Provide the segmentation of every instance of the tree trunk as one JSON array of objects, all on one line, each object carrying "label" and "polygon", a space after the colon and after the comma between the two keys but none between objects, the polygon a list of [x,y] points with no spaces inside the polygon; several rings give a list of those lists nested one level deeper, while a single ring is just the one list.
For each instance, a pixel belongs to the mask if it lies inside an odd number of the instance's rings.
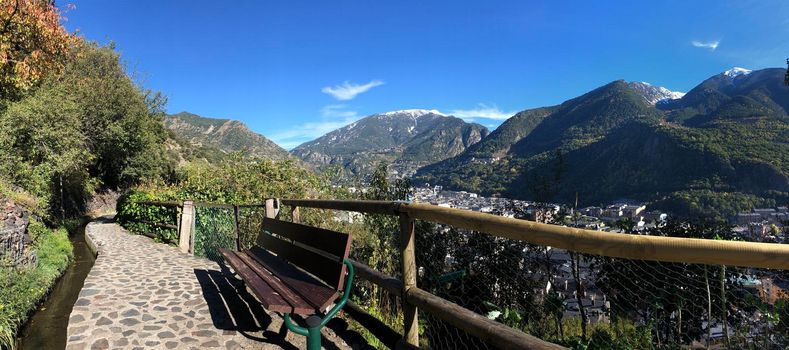
[{"label": "tree trunk", "polygon": [[677,310],[678,314],[677,331],[677,342],[681,344],[682,342],[682,327],[681,329],[682,323],[682,306],[684,306],[680,303]]},{"label": "tree trunk", "polygon": [[712,316],[712,305],[710,288],[708,276],[707,266],[705,264],[704,269],[704,275],[706,288],[708,305],[707,314],[707,334],[706,349],[710,349],[711,338]]},{"label": "tree trunk", "polygon": [[660,329],[658,325],[659,322],[657,322],[657,312],[654,312],[654,319],[655,335],[657,342],[657,347],[660,348],[662,347],[661,342],[660,333]]},{"label": "tree trunk", "polygon": [[60,203],[61,221],[65,221],[65,211],[64,207],[65,203],[64,196],[63,183],[63,179],[62,174],[59,174],[59,185],[60,199]]},{"label": "tree trunk", "polygon": [[727,349],[730,349],[731,347],[728,324],[728,310],[727,303],[725,286],[726,274],[726,265],[721,265],[720,290],[721,294],[722,316],[725,343]]},{"label": "tree trunk", "polygon": [[579,266],[579,256],[577,253],[571,252],[572,272],[574,278],[576,282],[576,299],[581,317],[581,321],[582,339],[587,341],[587,323],[588,321],[585,309],[582,302],[583,296],[583,289],[581,285]]}]

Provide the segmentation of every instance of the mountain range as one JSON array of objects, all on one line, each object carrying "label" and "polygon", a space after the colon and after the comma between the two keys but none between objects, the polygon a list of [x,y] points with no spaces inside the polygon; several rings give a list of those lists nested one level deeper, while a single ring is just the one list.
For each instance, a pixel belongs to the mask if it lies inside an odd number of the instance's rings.
[{"label": "mountain range", "polygon": [[442,185],[447,188],[520,198],[595,205],[622,198],[647,201],[671,211],[695,215],[728,215],[753,205],[767,205],[789,199],[789,91],[784,84],[785,69],[767,69],[756,71],[736,68],[709,78],[686,94],[657,98],[643,89],[645,85],[615,81],[559,105],[522,111],[504,123],[486,138],[458,156],[421,168],[415,176],[417,182]]},{"label": "mountain range", "polygon": [[[290,153],[321,171],[337,171],[346,178],[368,175],[379,162],[390,163],[393,175],[412,177],[417,184],[443,185],[446,189],[463,190],[523,199],[596,205],[619,199],[647,201],[655,207],[696,216],[726,216],[755,205],[772,205],[789,201],[789,91],[784,84],[786,69],[751,70],[734,68],[707,79],[686,93],[677,92],[642,82],[615,81],[557,105],[525,110],[514,115],[491,133],[483,126],[431,110],[405,110],[374,114],[298,146]],[[214,146],[226,152],[244,149],[261,157],[285,159],[289,154],[264,137],[253,133],[241,123],[229,120],[203,118],[187,112],[167,117],[167,126],[181,137],[197,144]]]},{"label": "mountain range", "polygon": [[381,162],[391,164],[390,171],[399,176],[411,176],[418,168],[461,154],[470,146],[485,138],[489,132],[484,126],[466,122],[458,118],[446,115],[434,110],[402,110],[371,115],[292,149],[292,153],[310,164],[315,164],[324,169],[334,166],[343,170],[348,175],[356,176],[369,174]]},{"label": "mountain range", "polygon": [[208,118],[186,112],[165,116],[164,125],[179,138],[188,142],[193,146],[209,150],[214,149],[224,153],[241,152],[250,157],[280,160],[292,158],[289,152],[265,137],[252,131],[243,123],[237,120]]}]

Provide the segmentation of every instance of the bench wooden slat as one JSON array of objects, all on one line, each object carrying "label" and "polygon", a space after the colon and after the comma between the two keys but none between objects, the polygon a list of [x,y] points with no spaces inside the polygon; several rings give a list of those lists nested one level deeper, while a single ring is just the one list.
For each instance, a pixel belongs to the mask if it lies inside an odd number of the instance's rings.
[{"label": "bench wooden slat", "polygon": [[236,271],[250,288],[260,301],[265,309],[276,312],[290,313],[294,311],[292,306],[287,302],[275,291],[243,262],[234,252],[223,249],[220,249],[220,253],[224,256],[226,260]]},{"label": "bench wooden slat", "polygon": [[293,314],[311,314],[316,311],[316,307],[315,307],[303,299],[298,293],[278,279],[271,271],[258,264],[255,259],[251,258],[247,253],[242,252],[236,254],[245,264],[278,293],[280,297],[281,297],[293,307]]},{"label": "bench wooden slat", "polygon": [[305,273],[263,249],[255,247],[248,251],[247,254],[264,267],[273,273],[283,282],[290,287],[318,310],[324,310],[336,300],[340,293],[334,289],[327,286],[313,277]]},{"label": "bench wooden slat", "polygon": [[327,257],[273,236],[263,231],[258,237],[257,242],[260,246],[274,253],[280,258],[307,271],[328,284],[335,289],[341,289],[341,285],[345,274],[345,265],[341,262]]},{"label": "bench wooden slat", "polygon": [[338,257],[340,261],[348,256],[346,255],[350,248],[351,238],[349,234],[280,220],[265,218],[262,225],[262,229],[270,232],[331,254]]}]

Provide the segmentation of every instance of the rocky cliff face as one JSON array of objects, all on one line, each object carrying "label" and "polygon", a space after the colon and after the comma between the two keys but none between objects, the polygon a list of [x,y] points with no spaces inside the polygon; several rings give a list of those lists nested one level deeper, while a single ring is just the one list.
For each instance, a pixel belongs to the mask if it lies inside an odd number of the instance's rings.
[{"label": "rocky cliff face", "polygon": [[32,243],[32,239],[27,232],[27,228],[29,223],[29,214],[27,210],[8,199],[0,199],[0,207],[3,211],[0,215],[0,265],[9,266],[22,266],[35,264],[37,258],[34,252],[29,249]]}]

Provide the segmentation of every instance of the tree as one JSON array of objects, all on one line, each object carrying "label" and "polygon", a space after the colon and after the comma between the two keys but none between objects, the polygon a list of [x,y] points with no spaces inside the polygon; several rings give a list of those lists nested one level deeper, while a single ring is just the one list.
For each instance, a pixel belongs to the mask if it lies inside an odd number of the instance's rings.
[{"label": "tree", "polygon": [[785,77],[785,83],[788,87],[789,85],[789,59],[787,59],[787,71]]},{"label": "tree", "polygon": [[136,85],[127,73],[119,55],[112,44],[104,47],[82,42],[78,44],[76,58],[69,61],[64,71],[52,84],[57,85],[67,85],[81,106],[82,115],[80,127],[87,140],[87,147],[96,157],[90,168],[91,175],[99,179],[104,186],[115,188],[124,188],[135,184],[141,179],[164,175],[173,170],[173,165],[165,159],[165,144],[167,133],[163,125],[165,97]]},{"label": "tree", "polygon": [[[399,244],[399,217],[380,214],[366,214],[363,219],[365,230],[365,235],[355,237],[356,244],[353,251],[354,259],[364,262],[369,266],[390,276],[400,277],[400,255],[398,251]],[[387,177],[387,163],[380,163],[370,178],[370,182],[366,192],[362,194],[361,199],[390,201],[405,200],[411,195],[411,183],[407,180],[400,180],[390,181]],[[368,294],[370,307],[391,318],[400,313],[396,298],[385,291],[375,286],[370,286],[369,290],[365,290],[361,294]]]},{"label": "tree", "polygon": [[162,123],[163,113],[161,107],[164,100],[161,96],[139,88],[127,75],[118,55],[111,46],[101,47],[91,43],[80,42],[72,46],[73,51],[60,74],[49,74],[41,80],[38,87],[29,91],[24,97],[8,104],[0,113],[0,174],[33,193],[44,201],[43,207],[49,207],[50,213],[63,215],[65,210],[76,213],[82,210],[86,199],[99,187],[124,188],[146,179],[162,177],[174,171],[174,162],[167,157],[165,146],[167,134]]},{"label": "tree", "polygon": [[60,217],[64,216],[65,201],[73,195],[81,197],[86,188],[87,168],[93,156],[87,149],[87,139],[80,130],[81,112],[78,101],[62,86],[39,90],[34,96],[13,104],[0,117],[0,149],[7,150],[0,161],[0,166],[5,174],[15,183],[31,191],[47,203],[57,201]]},{"label": "tree", "polygon": [[[670,347],[690,343],[695,340],[710,340],[710,326],[721,322],[724,326],[746,324],[747,320],[752,319],[758,303],[741,285],[746,272],[736,268],[724,268],[698,264],[672,263],[597,257],[595,262],[595,285],[606,294],[611,306],[609,312],[612,322],[627,320],[648,324],[653,330],[654,343]],[[733,239],[734,235],[730,226],[717,222],[692,222],[673,220],[663,226],[644,231],[650,235],[690,238],[717,239]],[[713,286],[712,281],[717,281],[718,287]]]},{"label": "tree", "polygon": [[16,99],[38,83],[48,74],[60,71],[64,66],[67,58],[71,52],[70,48],[75,40],[75,36],[69,34],[61,24],[61,13],[54,5],[53,1],[43,0],[7,0],[0,3],[0,101]]}]

